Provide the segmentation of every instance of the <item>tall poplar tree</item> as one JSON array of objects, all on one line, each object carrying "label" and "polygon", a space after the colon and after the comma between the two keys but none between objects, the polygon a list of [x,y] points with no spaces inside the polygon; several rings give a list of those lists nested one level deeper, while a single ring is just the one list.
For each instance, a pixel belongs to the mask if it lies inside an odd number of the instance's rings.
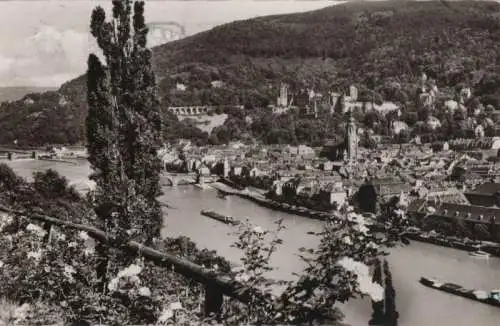
[{"label": "tall poplar tree", "polygon": [[86,122],[87,149],[91,166],[94,171],[90,178],[96,182],[96,188],[93,196],[96,214],[107,233],[118,241],[133,240],[143,243],[150,244],[154,238],[159,236],[162,222],[162,212],[157,198],[161,193],[159,182],[161,163],[157,155],[157,149],[161,147],[162,137],[160,109],[155,78],[152,67],[152,51],[146,47],[148,29],[144,17],[144,1],[114,0],[112,17],[107,22],[105,12],[102,7],[96,7],[92,13],[90,29],[100,48],[105,61],[105,66],[94,53],[89,56],[87,76],[88,114]]}]

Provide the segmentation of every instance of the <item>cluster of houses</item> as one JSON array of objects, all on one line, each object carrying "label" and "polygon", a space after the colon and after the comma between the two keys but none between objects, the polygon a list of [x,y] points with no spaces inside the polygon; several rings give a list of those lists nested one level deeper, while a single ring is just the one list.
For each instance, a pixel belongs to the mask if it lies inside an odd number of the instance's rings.
[{"label": "cluster of houses", "polygon": [[[165,151],[162,158],[166,168],[186,172],[194,172],[204,175],[216,174],[233,180],[251,180],[250,184],[266,185],[265,191],[274,198],[289,202],[305,202],[309,199],[314,199],[313,203],[322,207],[334,207],[348,202],[364,212],[379,213],[381,205],[396,197],[408,203],[408,213],[418,219],[424,213],[433,219],[466,218],[467,223],[500,223],[500,164],[487,159],[479,159],[468,155],[470,149],[450,150],[451,145],[447,144],[436,149],[433,144],[415,144],[387,145],[372,151],[357,146],[356,129],[354,125],[354,130],[346,134],[345,147],[346,155],[343,161],[331,161],[318,155],[322,149],[303,146],[276,145],[272,146],[233,144],[224,146],[198,147],[187,145]],[[492,155],[497,156],[495,148],[476,148],[485,157]],[[488,142],[493,147],[500,143],[495,138]],[[265,178],[271,182],[258,183]]]},{"label": "cluster of houses", "polygon": [[373,101],[361,101],[358,97],[358,88],[352,84],[349,88],[348,92],[341,93],[332,91],[325,95],[312,89],[301,89],[295,94],[289,94],[289,89],[287,84],[281,83],[280,90],[275,105],[269,105],[269,108],[273,114],[283,114],[293,110],[300,112],[304,116],[310,116],[316,118],[325,114],[332,114],[335,112],[342,114],[359,110],[366,112],[374,110],[384,114],[393,111],[400,111],[400,107],[396,104],[389,101],[385,101],[380,104],[378,104]]}]

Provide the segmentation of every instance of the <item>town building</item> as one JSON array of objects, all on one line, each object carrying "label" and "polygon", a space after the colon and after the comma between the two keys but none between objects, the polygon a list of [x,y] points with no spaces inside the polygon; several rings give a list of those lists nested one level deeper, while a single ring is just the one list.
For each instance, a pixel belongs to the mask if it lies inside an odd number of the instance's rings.
[{"label": "town building", "polygon": [[176,90],[179,91],[186,91],[187,88],[186,85],[185,85],[181,83],[177,83],[176,86]]},{"label": "town building", "polygon": [[490,207],[495,206],[500,207],[500,183],[485,183],[480,185],[473,190],[466,192],[465,195],[469,202],[474,205],[486,206]]},{"label": "town building", "polygon": [[398,196],[402,193],[408,192],[410,189],[410,185],[400,180],[393,178],[384,178],[382,179],[373,179],[366,182],[359,188],[357,195],[357,201],[360,209],[363,211],[375,213],[378,211],[378,204],[391,197]]}]

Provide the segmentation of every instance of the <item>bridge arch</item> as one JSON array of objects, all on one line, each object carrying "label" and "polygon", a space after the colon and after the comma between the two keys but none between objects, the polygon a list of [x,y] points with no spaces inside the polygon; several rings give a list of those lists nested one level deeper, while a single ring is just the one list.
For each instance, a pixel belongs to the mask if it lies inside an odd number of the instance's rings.
[{"label": "bridge arch", "polygon": [[163,178],[164,182],[166,185],[175,186],[182,184],[192,184],[196,183],[196,175],[192,175],[180,174],[178,175],[164,175]]}]

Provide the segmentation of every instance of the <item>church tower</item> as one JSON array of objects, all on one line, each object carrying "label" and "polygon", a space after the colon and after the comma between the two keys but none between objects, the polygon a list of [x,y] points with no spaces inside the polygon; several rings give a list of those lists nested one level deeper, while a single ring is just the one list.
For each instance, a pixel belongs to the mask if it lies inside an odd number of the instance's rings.
[{"label": "church tower", "polygon": [[280,107],[287,107],[288,105],[288,87],[286,84],[282,83],[280,85],[280,92],[279,96],[277,100],[277,106]]},{"label": "church tower", "polygon": [[353,117],[351,113],[349,115],[349,121],[347,125],[345,144],[346,144],[347,158],[350,163],[354,163],[357,159],[358,153],[358,141],[357,128],[354,117]]}]

